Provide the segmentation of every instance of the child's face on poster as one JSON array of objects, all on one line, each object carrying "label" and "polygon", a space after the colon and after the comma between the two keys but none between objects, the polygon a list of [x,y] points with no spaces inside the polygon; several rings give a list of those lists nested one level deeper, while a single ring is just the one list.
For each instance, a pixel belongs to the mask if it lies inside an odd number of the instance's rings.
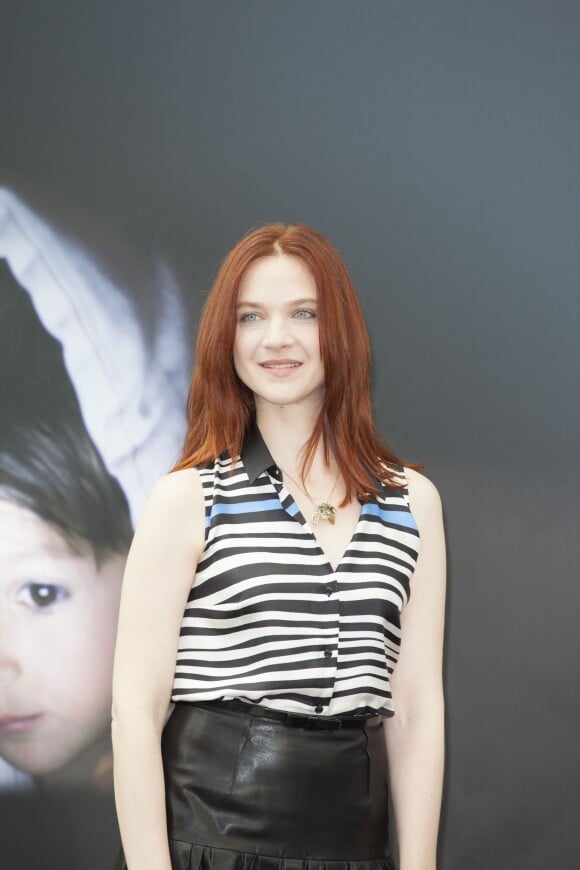
[{"label": "child's face on poster", "polygon": [[81,555],[75,554],[57,530],[33,513],[9,501],[0,500],[0,755],[11,765],[32,775],[46,775],[72,764],[107,734],[110,725],[112,664],[122,575],[125,557],[113,555],[98,568],[90,551]]}]

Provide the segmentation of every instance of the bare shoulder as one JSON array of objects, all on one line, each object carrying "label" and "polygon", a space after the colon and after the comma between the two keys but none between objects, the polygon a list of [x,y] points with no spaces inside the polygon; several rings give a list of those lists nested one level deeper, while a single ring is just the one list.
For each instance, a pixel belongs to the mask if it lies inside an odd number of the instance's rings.
[{"label": "bare shoulder", "polygon": [[418,520],[428,521],[441,515],[442,509],[441,497],[437,488],[433,482],[423,474],[412,468],[405,466],[404,470],[408,485],[409,498],[411,509],[416,516]]},{"label": "bare shoulder", "polygon": [[203,503],[203,493],[201,481],[198,470],[194,468],[189,468],[170,472],[157,479],[151,488],[147,503],[156,508],[173,511],[180,511],[186,508],[194,509]]},{"label": "bare shoulder", "polygon": [[151,488],[144,508],[139,518],[137,532],[154,533],[176,543],[182,540],[197,554],[203,545],[205,522],[205,512],[203,490],[199,473],[196,468],[170,472],[156,480]]}]

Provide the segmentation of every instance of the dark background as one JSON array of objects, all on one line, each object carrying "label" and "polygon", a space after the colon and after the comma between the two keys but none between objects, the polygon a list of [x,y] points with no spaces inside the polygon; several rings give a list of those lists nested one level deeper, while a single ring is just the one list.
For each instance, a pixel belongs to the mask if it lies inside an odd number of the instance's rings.
[{"label": "dark background", "polygon": [[580,176],[579,156],[580,5],[570,0],[495,0],[491,2],[355,0],[196,0],[31,3],[2,1],[0,180],[73,203],[138,248],[164,251],[183,277],[193,321],[223,253],[251,226],[269,220],[310,223],[330,238],[348,263],[364,304],[374,343],[374,386],[377,417],[389,441],[409,461],[422,461],[441,493],[446,510],[450,571],[446,672],[448,704],[448,772],[441,840],[443,870],[565,870],[578,862],[579,709],[578,594],[578,387]]}]

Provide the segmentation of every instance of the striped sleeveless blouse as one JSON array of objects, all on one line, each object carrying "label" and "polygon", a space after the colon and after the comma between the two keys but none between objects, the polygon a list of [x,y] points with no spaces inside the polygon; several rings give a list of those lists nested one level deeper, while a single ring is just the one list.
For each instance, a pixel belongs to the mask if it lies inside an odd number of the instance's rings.
[{"label": "striped sleeveless blouse", "polygon": [[[382,714],[389,717],[394,713],[389,680],[400,651],[400,614],[410,595],[410,581],[419,551],[419,533],[409,506],[408,490],[383,486],[377,497],[362,505],[357,527],[339,566],[334,571],[288,490],[256,426],[246,436],[240,458],[233,461],[224,454],[212,466],[199,469],[205,497],[206,542],[182,620],[172,695],[172,702],[237,699],[288,712],[334,716]],[[406,482],[400,465],[395,472]]]}]

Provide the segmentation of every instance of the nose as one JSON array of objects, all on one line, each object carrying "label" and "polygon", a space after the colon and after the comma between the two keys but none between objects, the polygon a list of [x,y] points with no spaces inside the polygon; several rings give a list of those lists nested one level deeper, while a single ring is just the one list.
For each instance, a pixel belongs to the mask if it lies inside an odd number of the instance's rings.
[{"label": "nose", "polygon": [[263,337],[263,341],[264,347],[273,348],[287,347],[294,343],[294,339],[287,318],[282,316],[273,316],[267,322]]},{"label": "nose", "polygon": [[13,683],[20,675],[20,668],[17,662],[13,660],[2,660],[0,663],[0,691],[5,689]]}]

